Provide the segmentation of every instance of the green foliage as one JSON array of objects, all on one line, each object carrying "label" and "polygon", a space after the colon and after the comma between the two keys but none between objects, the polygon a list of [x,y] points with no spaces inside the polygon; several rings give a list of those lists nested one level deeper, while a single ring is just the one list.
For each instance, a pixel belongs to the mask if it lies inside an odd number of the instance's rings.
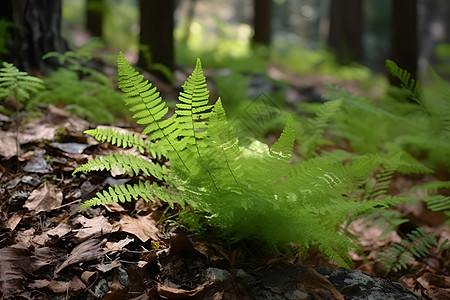
[{"label": "green foliage", "polygon": [[450,136],[449,132],[450,116],[450,85],[444,82],[436,75],[437,85],[431,91],[427,90],[422,94],[417,83],[411,79],[405,71],[389,63],[390,69],[403,79],[407,97],[413,97],[420,105],[402,100],[402,95],[398,94],[396,99],[387,96],[371,99],[349,94],[342,88],[328,85],[328,92],[324,97],[329,100],[342,100],[344,103],[341,110],[333,116],[334,125],[331,132],[334,136],[345,138],[357,153],[368,153],[385,152],[392,148],[399,147],[412,156],[421,160],[427,165],[432,168],[444,167],[450,170],[450,162],[447,157],[450,150]]},{"label": "green foliage", "polygon": [[29,76],[27,72],[23,72],[18,69],[12,64],[5,62],[2,63],[2,68],[0,68],[0,99],[6,99],[10,97],[10,96],[14,96],[18,101],[23,102],[28,101],[32,95],[37,93],[44,88],[42,80],[38,78],[33,76]]},{"label": "green foliage", "polygon": [[70,112],[80,116],[92,122],[107,124],[114,123],[117,117],[125,117],[127,113],[121,94],[115,91],[108,79],[99,81],[99,76],[94,76],[80,77],[79,72],[64,68],[60,68],[52,73],[44,79],[44,83],[47,88],[45,91],[39,93],[29,103],[27,107],[30,108],[39,103],[45,104],[60,103],[66,105],[66,109]]},{"label": "green foliage", "polygon": [[[132,146],[143,151],[148,143],[158,148],[171,163],[170,175],[155,163],[133,156],[115,154],[89,162],[73,172],[117,169],[133,174],[142,172],[164,180],[169,189],[146,180],[133,185],[118,185],[103,192],[83,204],[82,208],[89,206],[141,198],[152,202],[155,196],[172,205],[176,203],[191,208],[181,215],[188,216],[192,212],[195,216],[182,219],[186,222],[194,222],[190,228],[201,228],[200,224],[219,229],[220,235],[233,240],[254,239],[265,241],[273,251],[289,251],[294,242],[301,253],[306,253],[310,247],[317,246],[324,255],[347,267],[353,264],[346,251],[358,248],[356,241],[352,240],[343,226],[357,217],[411,199],[391,197],[382,198],[363,191],[377,184],[380,179],[372,176],[375,169],[385,165],[402,165],[398,155],[384,156],[367,155],[363,156],[345,156],[345,161],[339,156],[318,157],[291,164],[295,135],[293,118],[289,117],[278,140],[271,147],[255,139],[248,145],[242,145],[228,121],[220,97],[214,105],[209,105],[209,95],[199,59],[193,72],[185,82],[173,115],[168,118],[168,108],[155,87],[129,65],[122,53],[118,57],[119,86],[125,94],[125,102],[137,123],[144,126],[142,134],[149,137],[142,140],[137,137],[127,138],[131,143],[118,133],[95,130],[87,132],[102,141],[106,139],[119,146]],[[331,112],[337,104],[330,104],[321,112],[315,121],[322,130]]]},{"label": "green foliage", "polygon": [[409,239],[405,239],[399,244],[395,244],[389,249],[380,253],[377,259],[384,263],[386,274],[392,271],[396,272],[404,268],[407,268],[407,263],[417,258],[425,257],[428,253],[429,249],[437,246],[437,242],[434,235],[426,233],[423,228],[419,228],[406,235]]},{"label": "green foliage", "polygon": [[422,101],[421,91],[420,86],[417,81],[413,78],[411,78],[411,74],[408,71],[401,68],[394,62],[390,60],[386,60],[386,69],[395,77],[399,79],[403,88],[408,91],[411,99],[415,101],[419,104],[423,104]]},{"label": "green foliage", "polygon": [[0,18],[0,62],[2,62],[2,56],[6,54],[8,54],[8,50],[6,48],[6,44],[9,38],[9,29],[13,27],[18,27],[20,26],[16,24],[8,21],[2,18],[1,20]]}]

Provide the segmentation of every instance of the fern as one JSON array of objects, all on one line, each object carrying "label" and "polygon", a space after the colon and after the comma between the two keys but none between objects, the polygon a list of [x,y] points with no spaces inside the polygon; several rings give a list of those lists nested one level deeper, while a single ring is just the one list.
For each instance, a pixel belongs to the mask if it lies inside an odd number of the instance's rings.
[{"label": "fern", "polygon": [[377,260],[383,261],[386,273],[390,273],[392,271],[397,272],[404,268],[407,268],[407,263],[415,258],[420,258],[424,257],[429,253],[429,249],[437,246],[437,242],[434,235],[426,233],[423,228],[419,228],[407,234],[408,240],[404,240],[399,244],[395,244],[389,249],[381,252],[377,258]]},{"label": "fern", "polygon": [[12,64],[3,61],[2,66],[3,66],[0,70],[0,98],[7,98],[14,95],[18,101],[24,102],[30,99],[32,95],[43,89],[44,89],[43,81],[38,78],[33,76],[29,76],[28,73],[20,71]]},{"label": "fern", "polygon": [[108,78],[101,80],[96,77],[88,76],[80,76],[79,72],[60,67],[59,69],[49,74],[43,81],[47,89],[39,93],[29,101],[26,107],[31,108],[38,104],[63,104],[68,111],[97,124],[113,124],[117,117],[123,118],[127,116],[127,109],[123,102],[121,93],[115,91]]},{"label": "fern", "polygon": [[164,180],[167,175],[167,170],[165,166],[161,166],[145,159],[140,157],[129,154],[123,154],[115,153],[110,155],[96,158],[83,165],[83,166],[76,169],[73,174],[80,172],[100,171],[107,170],[113,170],[117,169],[121,172],[126,172],[132,175],[138,175],[141,171],[149,176],[151,175],[155,177],[160,180]]},{"label": "fern", "polygon": [[334,116],[340,108],[343,103],[342,100],[338,100],[334,101],[330,101],[320,105],[316,112],[316,118],[311,118],[307,119],[306,129],[303,129],[303,132],[307,132],[309,134],[299,138],[303,140],[299,150],[300,154],[305,158],[310,158],[319,146],[320,147],[328,142],[324,140],[323,135],[326,127],[331,120],[332,116]]},{"label": "fern", "polygon": [[101,142],[107,142],[113,145],[124,148],[131,147],[136,149],[142,153],[146,150],[151,154],[151,156],[158,159],[164,156],[164,150],[153,143],[149,143],[143,138],[131,133],[125,132],[118,132],[117,130],[105,128],[98,128],[84,131],[84,133],[88,134],[92,136],[97,140]]},{"label": "fern", "polygon": [[121,184],[110,187],[106,190],[102,192],[98,192],[96,196],[86,201],[81,205],[80,210],[91,206],[98,205],[103,205],[120,202],[129,202],[133,200],[137,200],[141,198],[147,201],[154,201],[155,196],[166,202],[173,207],[173,203],[168,195],[166,188],[157,185],[155,182],[151,184],[149,181],[143,182],[141,181],[137,184],[132,185],[128,184]]},{"label": "fern", "polygon": [[[110,188],[84,203],[82,207],[142,198],[151,202],[156,196],[169,204],[178,203],[191,209],[181,215],[188,216],[190,210],[196,217],[181,219],[186,222],[197,222],[191,228],[199,228],[198,222],[218,229],[221,236],[236,241],[244,239],[257,239],[265,241],[268,246],[276,252],[291,250],[291,243],[295,243],[301,253],[306,253],[310,247],[317,246],[323,254],[346,267],[350,267],[352,263],[347,251],[352,248],[358,250],[358,245],[346,231],[344,225],[358,216],[412,199],[396,197],[370,200],[361,198],[362,190],[369,186],[374,169],[402,159],[397,156],[349,155],[318,157],[291,164],[295,139],[294,124],[292,117],[288,118],[280,137],[271,147],[257,140],[252,140],[244,146],[235,134],[234,128],[229,124],[220,98],[212,107],[209,103],[209,95],[200,60],[184,85],[174,115],[168,118],[168,108],[156,88],[132,68],[121,53],[118,60],[119,76],[119,86],[125,94],[125,102],[137,123],[143,125],[142,137],[97,129],[87,132],[101,141],[109,141],[117,146],[148,150],[153,146],[171,162],[170,175],[156,164],[137,157],[114,155],[96,159],[79,168],[75,172],[118,168],[122,171],[132,173],[143,172],[164,180],[168,187],[142,181],[134,185],[121,185]],[[330,117],[338,107],[340,103],[331,103],[323,107],[314,124],[320,127],[314,134],[320,135]]]},{"label": "fern", "polygon": [[410,96],[412,100],[416,101],[418,104],[423,105],[420,86],[417,81],[413,78],[411,78],[411,74],[408,71],[401,68],[394,62],[390,60],[386,60],[386,64],[385,65],[387,70],[395,77],[399,79],[403,88],[408,91]]}]

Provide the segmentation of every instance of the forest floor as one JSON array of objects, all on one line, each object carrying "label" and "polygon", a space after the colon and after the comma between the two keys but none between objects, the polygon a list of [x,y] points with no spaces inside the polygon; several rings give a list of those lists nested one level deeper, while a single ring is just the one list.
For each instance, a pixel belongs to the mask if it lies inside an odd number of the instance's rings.
[{"label": "forest floor", "polygon": [[[79,213],[80,202],[88,199],[106,187],[119,183],[134,182],[129,177],[108,172],[94,172],[72,176],[74,169],[96,156],[118,151],[116,147],[99,143],[81,132],[96,126],[63,110],[50,104],[39,118],[26,122],[26,115],[21,114],[22,126],[16,130],[16,117],[0,115],[0,290],[4,298],[25,299],[87,299],[92,298],[115,299],[251,299],[248,290],[237,278],[275,264],[338,267],[313,251],[309,258],[286,256],[276,257],[263,251],[257,244],[247,241],[236,244],[211,238],[196,236],[171,221],[177,211],[160,202],[148,203],[142,201],[91,208]],[[450,299],[449,252],[433,249],[427,257],[409,264],[407,269],[386,276],[380,262],[375,261],[378,251],[391,244],[402,240],[396,231],[381,239],[377,239],[382,230],[356,222],[351,228],[360,241],[366,257],[355,253],[351,255],[356,268],[372,276],[383,277],[401,284],[426,299]],[[440,242],[449,237],[449,228],[445,225],[443,216],[429,211],[420,205],[399,207],[412,221],[411,226],[421,226],[438,237]],[[311,274],[297,283],[311,292],[315,299],[341,298],[339,290],[319,282],[325,278],[309,269]],[[426,176],[396,177],[391,187],[395,191],[403,190],[414,182],[430,181]],[[287,299],[281,282],[278,290],[271,290]]]}]

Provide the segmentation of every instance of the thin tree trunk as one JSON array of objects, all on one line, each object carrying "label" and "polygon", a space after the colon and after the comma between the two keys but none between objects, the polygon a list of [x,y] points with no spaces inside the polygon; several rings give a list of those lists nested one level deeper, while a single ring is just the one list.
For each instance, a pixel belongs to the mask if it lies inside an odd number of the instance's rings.
[{"label": "thin tree trunk", "polygon": [[272,0],[254,0],[254,21],[253,19],[254,30],[253,43],[258,44],[269,46],[271,41],[271,14]]},{"label": "thin tree trunk", "polygon": [[[416,79],[417,73],[418,56],[417,45],[417,0],[391,0],[392,9],[391,22],[391,52],[390,59],[394,61],[396,64],[410,72],[412,77]],[[399,87],[400,83],[397,79],[390,77],[390,83]]]},{"label": "thin tree trunk", "polygon": [[86,28],[93,36],[98,37],[102,37],[103,31],[103,16],[102,9],[104,5],[104,0],[87,0],[86,5],[87,5],[86,10]]},{"label": "thin tree trunk", "polygon": [[[138,66],[148,70],[149,65],[155,63],[162,64],[167,67],[170,71],[174,71],[174,47],[173,36],[174,22],[173,20],[174,4],[173,0],[140,0],[140,11],[141,15],[140,22],[140,44],[149,47],[149,49],[141,49],[139,56]],[[164,75],[156,71],[151,72],[161,78],[165,77]],[[149,50],[151,55],[151,61],[148,61],[147,51]]]},{"label": "thin tree trunk", "polygon": [[30,71],[36,68],[43,72],[47,72],[58,65],[56,60],[49,60],[43,61],[42,56],[47,53],[55,51],[63,53],[68,50],[68,46],[61,33],[61,29],[62,7],[61,0],[2,0],[2,6],[11,8],[6,12],[1,12],[6,15],[6,19],[20,26],[11,28],[10,33],[10,38],[6,45],[8,53],[5,59],[23,70]]},{"label": "thin tree trunk", "polygon": [[331,0],[330,11],[330,27],[328,39],[328,45],[335,54],[338,61],[343,64],[348,64],[352,62],[361,62],[364,56],[362,39],[363,29],[363,21],[362,0]]}]

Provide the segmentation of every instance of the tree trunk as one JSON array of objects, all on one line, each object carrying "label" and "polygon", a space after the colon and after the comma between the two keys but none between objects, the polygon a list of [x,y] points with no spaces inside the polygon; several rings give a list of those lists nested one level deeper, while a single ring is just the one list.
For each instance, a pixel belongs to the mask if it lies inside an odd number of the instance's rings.
[{"label": "tree trunk", "polygon": [[104,0],[87,0],[86,5],[87,5],[86,10],[86,29],[90,32],[92,36],[98,37],[102,37],[103,29],[103,14],[102,12],[104,8]]},{"label": "tree trunk", "polygon": [[269,46],[271,41],[271,12],[272,0],[254,0],[254,17],[253,24],[254,28],[253,43],[258,44]]},{"label": "tree trunk", "polygon": [[[391,52],[390,59],[394,61],[397,65],[411,73],[412,78],[416,78],[417,74],[418,55],[417,46],[417,0],[391,0],[392,9],[391,16]],[[400,82],[391,76],[390,81],[392,85],[400,86]]]},{"label": "tree trunk", "polygon": [[8,53],[5,58],[5,60],[14,64],[23,70],[30,71],[35,68],[45,73],[58,65],[56,60],[49,60],[43,61],[42,56],[47,53],[55,51],[63,53],[68,50],[68,46],[61,34],[61,27],[62,7],[61,0],[2,0],[1,8],[5,8],[8,10],[1,13],[7,18],[5,19],[21,26],[11,28],[10,33],[10,37],[6,45]]},{"label": "tree trunk", "polygon": [[[166,0],[162,1],[158,0],[140,0],[140,12],[141,16],[140,21],[140,44],[141,44],[138,64],[140,67],[148,70],[153,63],[162,64],[167,67],[170,71],[174,71],[174,46],[173,37],[174,21],[173,17],[174,9],[174,4],[173,0]],[[155,70],[149,70],[155,75],[163,79],[167,79],[162,73]],[[151,58],[150,58],[147,51],[150,51]]]},{"label": "tree trunk", "polygon": [[363,27],[363,0],[331,0],[330,11],[330,27],[328,39],[328,45],[335,54],[338,61],[342,64],[349,64],[353,62],[361,62],[364,54],[362,41]]}]

